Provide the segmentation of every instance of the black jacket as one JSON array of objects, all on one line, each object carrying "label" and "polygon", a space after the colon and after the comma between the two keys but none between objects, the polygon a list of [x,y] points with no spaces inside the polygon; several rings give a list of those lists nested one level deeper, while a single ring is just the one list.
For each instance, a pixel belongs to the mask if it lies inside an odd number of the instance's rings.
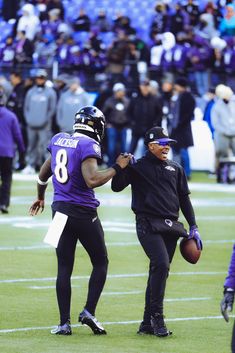
[{"label": "black jacket", "polygon": [[128,110],[128,115],[130,116],[132,128],[132,134],[137,135],[144,136],[146,131],[154,126],[161,126],[162,118],[162,109],[159,99],[154,96],[150,94],[145,96],[139,93],[139,95],[131,99],[130,104]]},{"label": "black jacket", "polygon": [[186,219],[190,225],[195,225],[195,218],[194,213],[189,196],[190,191],[189,191],[186,177],[183,168],[177,163],[171,160],[161,161],[150,152],[148,151],[145,156],[140,159],[135,163],[130,165],[120,172],[115,175],[112,180],[112,190],[117,192],[122,190],[130,184],[132,191],[132,209],[135,214],[139,216],[140,215],[159,218],[169,218],[176,221],[179,217],[179,210],[181,209]]}]

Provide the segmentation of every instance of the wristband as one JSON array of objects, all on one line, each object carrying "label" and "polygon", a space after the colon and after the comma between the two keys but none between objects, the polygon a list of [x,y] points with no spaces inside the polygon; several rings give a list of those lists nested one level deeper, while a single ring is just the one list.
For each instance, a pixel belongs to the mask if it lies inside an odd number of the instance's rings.
[{"label": "wristband", "polygon": [[45,182],[41,180],[40,179],[38,176],[37,180],[38,184],[44,186],[48,184],[48,181],[45,181]]},{"label": "wristband", "polygon": [[116,174],[117,174],[122,171],[122,169],[119,164],[116,163],[111,166],[116,172]]}]

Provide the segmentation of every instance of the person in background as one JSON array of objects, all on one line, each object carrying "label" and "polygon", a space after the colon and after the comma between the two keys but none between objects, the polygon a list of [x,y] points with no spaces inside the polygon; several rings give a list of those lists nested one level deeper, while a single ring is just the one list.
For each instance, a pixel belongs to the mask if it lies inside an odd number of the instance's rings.
[{"label": "person in background", "polygon": [[161,125],[162,119],[162,109],[160,101],[156,96],[151,93],[151,88],[149,79],[145,78],[140,81],[139,85],[139,89],[138,93],[133,95],[131,98],[128,110],[128,114],[130,117],[130,121],[132,133],[131,143],[129,149],[130,153],[134,153],[137,147],[139,140],[144,137],[145,133],[148,129],[154,125]]},{"label": "person in background", "polygon": [[211,110],[213,106],[215,103],[215,99],[216,97],[215,92],[215,88],[213,87],[211,87],[207,93],[206,96],[207,101],[203,114],[203,120],[206,121],[211,132],[212,136],[213,140],[214,138],[214,128],[211,121]]},{"label": "person in background", "polygon": [[37,69],[35,73],[35,84],[27,92],[24,104],[24,114],[27,127],[27,135],[28,143],[26,157],[26,167],[22,171],[23,174],[33,174],[40,164],[41,165],[46,158],[45,151],[45,147],[50,139],[51,135],[52,122],[53,114],[55,114],[56,106],[56,93],[54,89],[46,85],[47,77],[47,71],[44,69]]},{"label": "person in background", "polygon": [[0,212],[3,214],[7,214],[10,203],[10,199],[12,179],[13,165],[13,160],[15,153],[15,145],[17,145],[18,150],[20,154],[24,154],[25,148],[19,122],[15,114],[7,108],[5,106],[6,102],[6,98],[3,91],[1,89],[0,94],[0,154],[0,176],[1,180],[0,191]]},{"label": "person in background", "polygon": [[195,100],[192,94],[189,90],[189,85],[187,79],[183,77],[177,78],[174,83],[174,94],[172,98],[172,106],[171,110],[172,118],[169,124],[168,128],[171,138],[177,140],[177,145],[172,146],[173,159],[183,166],[188,180],[191,178],[191,169],[188,148],[193,145],[193,137],[192,133],[191,122],[194,118]]},{"label": "person in background", "polygon": [[[228,273],[226,278],[224,284],[223,298],[220,304],[220,306],[221,312],[226,322],[229,322],[229,314],[232,312],[233,308],[234,301],[235,285],[235,245],[234,243],[231,258],[228,269]],[[232,334],[231,349],[232,353],[235,353],[235,323],[234,321]]]},{"label": "person in background", "polygon": [[211,110],[211,121],[214,128],[214,140],[216,156],[216,171],[219,182],[220,177],[219,176],[219,166],[220,158],[226,158],[231,154],[235,157],[235,97],[231,88],[222,84],[216,86],[215,91],[217,98]]},{"label": "person in background", "polygon": [[60,314],[60,324],[50,332],[57,335],[72,335],[70,321],[71,289],[71,277],[74,264],[76,247],[78,239],[89,255],[92,265],[92,271],[89,281],[87,300],[83,310],[79,315],[79,322],[88,325],[96,335],[106,334],[105,330],[95,317],[95,310],[106,280],[108,259],[102,226],[97,213],[97,208],[100,203],[96,197],[93,189],[106,183],[116,174],[120,173],[128,164],[132,156],[120,155],[113,166],[104,170],[98,170],[97,160],[101,159],[101,146],[105,128],[105,118],[102,112],[95,106],[84,106],[76,113],[73,128],[74,134],[61,133],[57,134],[51,139],[48,148],[51,155],[41,167],[38,179],[38,195],[37,199],[30,208],[30,214],[35,215],[44,209],[44,200],[48,179],[52,176],[54,191],[54,196],[52,205],[53,221],[55,221],[58,212],[62,213],[66,221],[65,225],[60,229],[61,235],[56,250],[58,265],[58,271],[56,285],[57,298]]},{"label": "person in background", "polygon": [[78,77],[71,77],[67,82],[68,89],[60,95],[58,102],[56,116],[56,122],[61,132],[71,132],[73,118],[78,108],[84,106],[89,105],[90,101],[90,97],[88,93],[81,87],[80,81]]},{"label": "person in background", "polygon": [[127,112],[129,104],[129,98],[126,97],[126,90],[124,84],[120,83],[116,83],[113,87],[113,93],[112,97],[108,98],[104,104],[103,108],[103,112],[106,117],[107,125],[106,131],[107,137],[107,146],[108,162],[108,166],[110,166],[114,163],[116,154],[117,155],[117,151],[122,152],[127,151],[127,129],[129,121]]},{"label": "person in background", "polygon": [[[189,225],[189,238],[195,238],[198,248],[202,250],[202,244],[195,217],[193,208],[189,196],[190,192],[188,188],[187,178],[183,169],[177,162],[166,159],[171,145],[177,142],[168,136],[167,131],[161,127],[155,126],[147,131],[145,135],[145,144],[147,148],[146,154],[141,158],[136,161],[132,161],[125,169],[113,177],[111,186],[112,190],[118,192],[131,185],[132,193],[132,209],[136,217],[136,230],[139,241],[149,260],[149,275],[146,290],[144,316],[138,331],[139,334],[151,334],[161,338],[173,334],[167,328],[164,321],[164,312],[163,303],[165,294],[166,282],[168,277],[170,264],[173,258],[179,237],[188,237],[187,233],[182,223],[178,222],[180,208]],[[179,227],[175,228],[175,221]]]}]

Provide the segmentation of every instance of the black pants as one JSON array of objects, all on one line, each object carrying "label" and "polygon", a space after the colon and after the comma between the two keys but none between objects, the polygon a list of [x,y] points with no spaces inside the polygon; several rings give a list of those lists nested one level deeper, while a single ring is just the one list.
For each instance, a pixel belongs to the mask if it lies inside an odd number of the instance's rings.
[{"label": "black pants", "polygon": [[97,303],[101,294],[106,279],[108,263],[107,251],[104,241],[104,233],[98,216],[95,221],[91,219],[93,218],[82,220],[69,216],[64,230],[62,234],[56,251],[58,263],[58,271],[56,285],[57,298],[60,314],[61,326],[70,319],[71,291],[71,277],[73,269],[77,240],[79,240],[87,252],[90,258],[93,267],[89,282],[87,299],[85,307],[94,316]]},{"label": "black pants", "polygon": [[0,176],[1,180],[0,191],[0,205],[2,205],[8,207],[10,203],[10,196],[12,181],[12,168],[13,158],[7,157],[0,157]]},{"label": "black pants", "polygon": [[234,353],[235,353],[235,322],[234,320],[233,329],[232,335],[231,348],[231,352]]},{"label": "black pants", "polygon": [[151,316],[157,313],[163,314],[163,303],[167,279],[171,262],[175,252],[178,238],[171,235],[164,234],[164,235],[154,232],[148,219],[137,217],[136,223],[137,235],[140,242],[144,250],[150,261],[149,268],[149,274],[145,296],[145,308],[143,321],[149,325]]}]

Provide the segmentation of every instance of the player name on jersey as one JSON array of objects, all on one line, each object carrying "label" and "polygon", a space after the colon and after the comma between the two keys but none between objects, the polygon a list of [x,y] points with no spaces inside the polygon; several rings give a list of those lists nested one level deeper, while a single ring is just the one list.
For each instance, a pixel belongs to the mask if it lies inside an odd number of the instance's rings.
[{"label": "player name on jersey", "polygon": [[79,141],[78,139],[75,140],[71,138],[65,138],[59,137],[54,143],[54,145],[58,145],[64,147],[76,148]]}]

